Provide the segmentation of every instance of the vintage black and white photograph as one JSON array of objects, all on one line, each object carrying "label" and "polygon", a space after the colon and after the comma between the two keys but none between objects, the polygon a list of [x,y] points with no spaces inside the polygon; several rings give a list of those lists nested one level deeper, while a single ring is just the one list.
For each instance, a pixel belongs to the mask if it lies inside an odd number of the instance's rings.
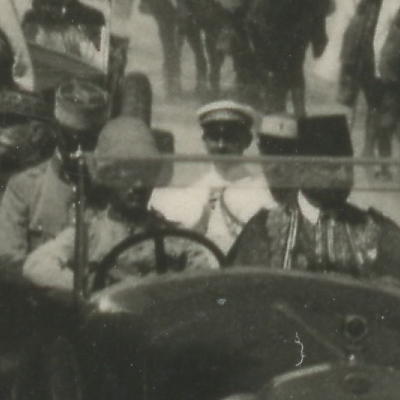
[{"label": "vintage black and white photograph", "polygon": [[399,400],[400,383],[400,0],[0,0],[0,400]]}]

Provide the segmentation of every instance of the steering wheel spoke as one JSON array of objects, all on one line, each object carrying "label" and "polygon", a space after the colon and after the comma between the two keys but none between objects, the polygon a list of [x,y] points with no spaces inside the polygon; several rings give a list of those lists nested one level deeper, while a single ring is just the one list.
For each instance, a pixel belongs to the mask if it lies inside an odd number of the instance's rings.
[{"label": "steering wheel spoke", "polygon": [[[184,270],[190,261],[187,255],[189,251],[190,245],[184,246],[182,241],[186,240],[190,243],[198,245],[209,253],[217,262],[218,267],[224,266],[225,262],[225,257],[222,251],[211,241],[199,233],[184,229],[174,228],[169,228],[165,229],[145,232],[128,237],[112,249],[104,258],[96,268],[92,287],[92,291],[100,290],[104,288],[111,282],[110,277],[111,270],[113,270],[113,275],[119,257],[122,253],[139,245],[146,241],[153,241],[154,245],[155,266],[154,269],[157,274],[162,274],[172,270],[177,271]],[[180,246],[179,253],[170,255],[166,250],[166,238],[173,238],[177,239]],[[130,275],[124,272],[124,276]]]}]

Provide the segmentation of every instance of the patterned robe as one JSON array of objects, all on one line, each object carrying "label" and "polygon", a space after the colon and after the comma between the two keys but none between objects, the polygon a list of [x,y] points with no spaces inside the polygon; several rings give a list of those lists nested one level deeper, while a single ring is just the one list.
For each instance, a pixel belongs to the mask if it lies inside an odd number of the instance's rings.
[{"label": "patterned robe", "polygon": [[372,278],[378,276],[390,276],[396,278],[400,278],[400,229],[395,223],[374,210],[364,211],[346,203],[333,215],[320,217],[316,225],[312,225],[302,214],[297,205],[285,207],[270,211],[264,210],[259,211],[247,224],[228,254],[228,265],[264,266],[268,268],[282,269],[294,269],[349,274],[357,277]]}]

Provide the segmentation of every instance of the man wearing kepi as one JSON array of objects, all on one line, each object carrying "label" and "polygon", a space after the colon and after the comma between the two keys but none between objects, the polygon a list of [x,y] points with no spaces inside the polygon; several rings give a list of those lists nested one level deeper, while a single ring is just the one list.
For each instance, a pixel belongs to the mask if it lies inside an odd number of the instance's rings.
[{"label": "man wearing kepi", "polygon": [[[262,167],[267,185],[264,185],[264,191],[267,191],[273,199],[275,207],[268,208],[265,204],[252,215],[242,232],[234,244],[230,249],[227,255],[228,264],[259,264],[260,256],[264,251],[263,244],[257,242],[257,248],[251,247],[246,248],[248,240],[250,244],[255,234],[257,240],[259,233],[265,231],[265,223],[272,209],[278,208],[283,209],[289,209],[293,206],[298,190],[298,175],[296,166],[292,164],[282,163],[274,163],[266,161]],[[258,148],[261,156],[278,156],[287,157],[296,156],[298,152],[298,129],[296,119],[286,114],[264,115],[258,134]]]},{"label": "man wearing kepi", "polygon": [[[243,192],[249,184],[254,187],[250,179],[251,172],[241,163],[236,164],[228,162],[214,161],[206,174],[188,188],[181,190],[171,190],[168,195],[171,200],[167,200],[160,195],[152,203],[155,208],[159,210],[170,219],[179,222],[184,226],[204,234],[212,240],[223,250],[228,249],[249,217],[263,204],[271,202],[270,198],[265,199],[267,191],[259,190],[257,195],[252,196],[248,193],[243,198]],[[254,118],[254,112],[250,107],[231,101],[217,101],[206,105],[198,111],[198,117],[203,133],[202,137],[208,155],[242,155],[252,142],[252,129]],[[236,184],[236,190],[234,195],[227,195],[227,189]],[[227,200],[228,197],[234,201]]]},{"label": "man wearing kepi", "polygon": [[[320,164],[314,165],[305,163],[301,168],[301,189],[294,204],[260,215],[248,223],[235,245],[235,256],[231,258],[231,264],[263,265],[268,268],[285,269],[299,269],[325,273],[327,272],[348,274],[359,278],[372,278],[380,276],[400,277],[400,248],[400,229],[395,223],[374,210],[363,211],[346,201],[353,187],[354,175],[353,167],[349,165]],[[305,118],[299,122],[299,154],[306,156],[353,157],[353,150],[345,117],[339,116]],[[248,264],[246,259],[251,252],[255,253]]]},{"label": "man wearing kepi", "polygon": [[29,253],[41,244],[52,238],[68,224],[72,213],[73,199],[73,181],[76,176],[76,162],[73,155],[79,147],[85,151],[92,151],[96,144],[99,131],[107,119],[108,113],[107,95],[103,90],[89,83],[74,80],[61,85],[56,94],[55,116],[58,123],[57,148],[51,159],[14,177],[9,181],[0,208],[0,259],[5,266],[15,265],[22,266],[23,261]]},{"label": "man wearing kepi", "polygon": [[[223,191],[210,218],[208,227],[207,236],[218,244],[227,253],[248,220],[261,210],[271,210],[287,202],[293,197],[295,180],[293,180],[293,169],[286,164],[268,163],[262,166],[264,174],[246,177],[233,183]],[[296,121],[293,117],[283,114],[265,115],[257,132],[258,146],[261,155],[272,156],[292,156],[296,150],[297,138],[297,128]]]}]

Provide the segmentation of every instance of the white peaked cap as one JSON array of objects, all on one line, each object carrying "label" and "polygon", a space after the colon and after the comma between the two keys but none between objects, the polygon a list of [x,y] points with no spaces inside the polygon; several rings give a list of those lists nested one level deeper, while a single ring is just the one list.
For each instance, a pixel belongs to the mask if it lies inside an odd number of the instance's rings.
[{"label": "white peaked cap", "polygon": [[200,108],[197,112],[198,117],[200,125],[204,125],[212,122],[233,121],[241,122],[247,124],[251,126],[254,123],[255,113],[252,107],[234,101],[228,100],[222,100],[209,103]]}]

